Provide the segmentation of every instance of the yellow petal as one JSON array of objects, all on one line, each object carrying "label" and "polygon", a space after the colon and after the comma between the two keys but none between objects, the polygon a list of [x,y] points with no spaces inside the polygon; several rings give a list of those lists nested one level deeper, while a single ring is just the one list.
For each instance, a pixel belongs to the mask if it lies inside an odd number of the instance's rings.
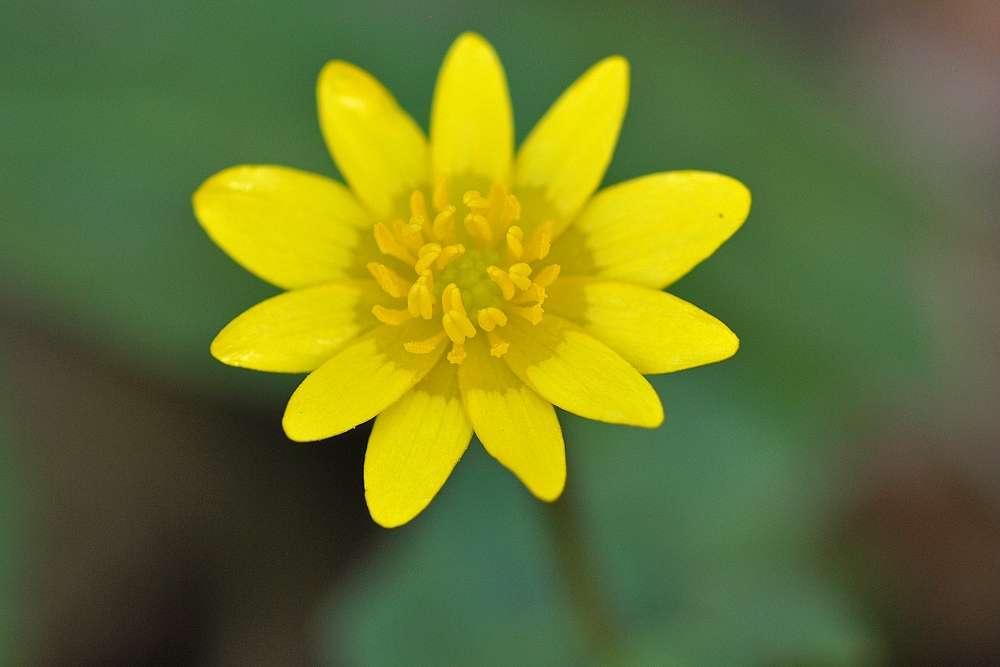
[{"label": "yellow petal", "polygon": [[[688,171],[653,174],[609,187],[596,195],[572,226],[584,236],[584,243],[592,256],[593,270],[601,276],[661,289],[681,277],[710,255],[739,228],[749,213],[751,199],[748,189],[736,179],[713,173]],[[564,266],[566,273],[577,273],[573,268]]]},{"label": "yellow petal", "polygon": [[289,438],[298,441],[313,441],[339,434],[367,421],[395,402],[430,371],[446,348],[445,337],[431,353],[417,354],[404,351],[405,342],[428,339],[441,325],[421,320],[398,326],[381,325],[359,338],[309,375],[291,396],[283,418],[283,427]]},{"label": "yellow petal", "polygon": [[645,378],[617,353],[567,320],[547,312],[536,326],[519,317],[511,317],[504,332],[511,344],[503,359],[516,374],[544,398],[559,407],[589,419],[653,428],[663,422],[663,411],[658,395]]},{"label": "yellow petal", "polygon": [[437,82],[432,105],[430,129],[432,170],[435,178],[442,173],[455,177],[472,174],[483,178],[485,184],[507,180],[513,153],[513,115],[504,71],[497,55],[491,45],[476,33],[464,33],[455,41],[445,58]]},{"label": "yellow petal", "polygon": [[547,289],[546,311],[571,319],[579,324],[590,334],[610,347],[643,374],[667,373],[718,361],[731,357],[739,347],[739,340],[725,324],[691,304],[673,295],[633,284],[575,277],[567,277],[557,281]]},{"label": "yellow petal", "polygon": [[193,203],[196,216],[211,238],[237,262],[262,279],[286,289],[306,286],[343,279],[352,259],[352,249],[357,245],[360,231],[370,227],[371,221],[347,189],[336,181],[317,175],[280,166],[238,166],[223,171],[209,178],[194,194]]},{"label": "yellow petal", "polygon": [[356,194],[380,220],[407,216],[406,202],[413,190],[427,183],[427,143],[423,132],[408,114],[401,109],[390,92],[368,73],[352,64],[341,61],[331,61],[322,69],[317,87],[320,124],[327,144],[339,169]]},{"label": "yellow petal", "polygon": [[427,506],[443,485],[466,449],[472,436],[472,426],[464,409],[458,385],[458,366],[442,360],[424,379],[376,418],[367,447],[364,466],[365,496],[372,518],[383,527],[392,528],[410,521]]},{"label": "yellow petal", "polygon": [[565,449],[561,430],[554,408],[511,372],[505,363],[489,354],[485,335],[466,341],[468,356],[459,367],[459,381],[465,406],[476,433],[486,450],[502,464],[513,472],[537,498],[548,501],[557,499],[564,489],[566,474]]},{"label": "yellow petal", "polygon": [[530,191],[539,191],[558,216],[555,232],[559,233],[565,224],[570,221],[600,184],[612,156],[627,105],[629,86],[629,67],[625,58],[614,56],[600,61],[573,83],[552,106],[527,137],[517,155],[514,173],[514,189],[518,196],[527,199],[524,208],[527,215],[532,211]]},{"label": "yellow petal", "polygon": [[298,373],[315,370],[357,336],[379,324],[372,314],[372,307],[385,301],[385,295],[374,281],[353,280],[310,287],[287,292],[260,303],[241,314],[226,326],[212,342],[211,353],[225,364],[264,371]]}]

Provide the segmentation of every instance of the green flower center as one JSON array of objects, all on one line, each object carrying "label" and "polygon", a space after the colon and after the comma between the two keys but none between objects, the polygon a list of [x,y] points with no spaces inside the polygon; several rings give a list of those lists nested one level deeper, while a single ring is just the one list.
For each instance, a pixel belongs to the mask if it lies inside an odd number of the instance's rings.
[{"label": "green flower center", "polygon": [[487,267],[501,264],[501,254],[495,250],[487,251],[471,248],[443,268],[435,280],[434,289],[436,296],[440,299],[444,288],[452,282],[458,287],[464,304],[469,313],[474,314],[483,308],[497,304],[501,297],[501,289],[487,274]]}]

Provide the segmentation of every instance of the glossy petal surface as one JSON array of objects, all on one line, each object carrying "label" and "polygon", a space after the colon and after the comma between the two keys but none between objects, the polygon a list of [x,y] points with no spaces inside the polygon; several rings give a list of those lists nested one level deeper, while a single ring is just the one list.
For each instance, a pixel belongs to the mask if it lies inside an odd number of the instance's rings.
[{"label": "glossy petal surface", "polygon": [[404,350],[403,345],[407,342],[426,339],[435,332],[424,321],[398,326],[380,326],[358,339],[307,377],[291,396],[283,418],[283,428],[290,439],[298,441],[318,440],[342,433],[374,417],[397,400],[429,372],[445,349],[443,341],[429,354],[413,354]]},{"label": "glossy petal surface", "polygon": [[209,178],[193,196],[194,210],[199,221],[212,239],[236,261],[254,274],[275,285],[288,289],[343,279],[352,259],[352,250],[358,243],[359,231],[371,225],[370,219],[343,185],[325,177],[281,166],[238,166],[223,171]]},{"label": "glossy petal surface", "polygon": [[352,64],[333,60],[322,69],[317,86],[320,124],[328,146],[339,169],[356,194],[380,221],[400,215],[406,210],[400,207],[412,190],[427,183],[427,142],[421,129],[405,111],[401,109],[390,92],[368,73]]},{"label": "glossy petal surface", "polygon": [[476,33],[465,33],[456,40],[446,56],[437,81],[432,107],[430,127],[431,143],[431,159],[434,176],[443,173],[456,178],[470,173],[484,178],[486,187],[493,182],[507,180],[513,153],[513,115],[505,75],[499,59],[491,45]]},{"label": "glossy petal surface", "polygon": [[459,368],[459,381],[465,406],[476,433],[488,452],[516,475],[535,496],[543,500],[552,501],[562,493],[566,477],[565,449],[561,429],[553,406],[515,376],[503,361],[490,356],[483,341],[480,337],[467,342],[471,352]]},{"label": "glossy petal surface", "polygon": [[626,59],[617,56],[604,59],[592,67],[568,88],[545,114],[525,140],[518,153],[515,168],[514,186],[516,191],[539,190],[558,215],[556,233],[575,215],[600,184],[612,156],[627,105],[629,88],[629,68]]},{"label": "glossy petal surface", "polygon": [[510,350],[503,357],[514,373],[546,399],[561,408],[587,418],[605,422],[657,428],[663,422],[663,410],[656,392],[645,378],[613,350],[565,319],[547,313],[536,326],[516,316],[511,319],[503,334],[510,338]]},{"label": "glossy petal surface", "polygon": [[725,324],[691,304],[671,294],[631,284],[593,279],[569,277],[558,281],[548,288],[549,297],[545,304],[549,311],[570,319],[583,327],[585,331],[613,349],[642,374],[667,373],[723,360],[736,353],[740,341]]},{"label": "glossy petal surface", "polygon": [[727,176],[708,172],[687,171],[659,173],[638,178],[602,190],[591,200],[573,225],[584,237],[584,242],[592,257],[592,267],[567,265],[563,267],[566,273],[595,271],[605,277],[660,289],[674,282],[711,254],[739,228],[750,212],[750,193],[742,183]]},{"label": "glossy petal surface", "polygon": [[376,418],[366,452],[364,468],[365,496],[370,513],[376,522],[387,528],[399,526],[411,520],[427,506],[443,485],[469,444],[473,430],[463,404],[458,385],[458,367],[443,360],[420,382]]}]

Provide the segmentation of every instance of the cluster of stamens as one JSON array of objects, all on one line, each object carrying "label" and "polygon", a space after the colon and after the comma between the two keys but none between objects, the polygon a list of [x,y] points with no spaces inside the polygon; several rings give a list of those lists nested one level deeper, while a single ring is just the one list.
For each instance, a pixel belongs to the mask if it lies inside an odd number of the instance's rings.
[{"label": "cluster of stamens", "polygon": [[[457,208],[449,203],[447,177],[438,180],[433,193],[434,217],[429,216],[423,192],[416,190],[410,195],[410,221],[396,220],[389,225],[380,222],[375,225],[374,236],[380,251],[412,267],[415,275],[412,279],[400,275],[384,264],[372,261],[367,267],[383,290],[392,297],[406,300],[406,308],[392,309],[377,305],[371,311],[379,321],[391,325],[400,325],[417,317],[427,321],[440,316],[442,331],[426,340],[405,343],[405,350],[415,354],[430,354],[447,337],[453,343],[447,359],[459,365],[466,356],[464,342],[478,333],[477,325],[489,338],[491,355],[499,358],[509,350],[509,344],[498,331],[507,325],[509,316],[519,316],[536,325],[542,319],[545,290],[558,276],[560,268],[558,264],[550,264],[533,275],[531,264],[547,257],[552,239],[552,222],[545,222],[526,240],[522,228],[512,223],[520,219],[520,202],[499,183],[493,185],[485,198],[477,191],[466,191],[461,201],[470,212],[463,219],[461,228],[456,228]],[[468,241],[469,249],[458,240]]]}]

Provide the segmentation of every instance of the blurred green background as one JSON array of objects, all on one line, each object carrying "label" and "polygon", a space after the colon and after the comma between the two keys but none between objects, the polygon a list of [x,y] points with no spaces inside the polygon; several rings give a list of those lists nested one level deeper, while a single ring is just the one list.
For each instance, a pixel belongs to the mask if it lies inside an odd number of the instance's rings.
[{"label": "blurred green background", "polygon": [[[991,494],[992,478],[962,471],[993,469],[992,424],[958,391],[980,350],[954,333],[965,311],[946,310],[948,266],[926,258],[961,257],[951,199],[923,145],[912,142],[868,65],[892,61],[870,45],[895,4],[580,2],[152,2],[8,0],[0,5],[0,638],[0,663],[15,665],[805,665],[931,664],[905,646],[935,601],[907,595],[916,572],[890,528],[906,525],[905,494],[882,496],[879,450],[913,452],[912,439],[945,444],[971,430],[986,444],[961,465],[940,463],[944,444],[906,470],[958,472],[902,475],[921,498],[919,482],[960,489],[959,510]],[[717,253],[670,289],[726,322],[742,338],[740,353],[725,363],[652,379],[665,405],[666,423],[654,431],[607,426],[563,414],[571,479],[563,504],[585,548],[567,561],[554,537],[553,515],[474,443],[431,508],[403,529],[376,531],[364,511],[360,469],[367,427],[320,444],[291,444],[279,432],[280,411],[299,378],[241,371],[213,361],[207,344],[232,317],[276,291],[240,268],[213,245],[194,220],[189,197],[205,178],[236,163],[282,164],[338,177],[316,124],[315,79],[326,60],[347,59],[376,75],[426,129],[436,71],[451,40],[471,28],[493,42],[507,70],[519,142],[560,92],[596,60],[617,52],[632,63],[631,103],[605,184],[670,169],[703,169],[732,175],[748,185],[755,199],[749,220]],[[599,647],[564,575],[567,562],[584,567],[607,630]],[[990,499],[976,515],[975,553],[989,551],[997,524]],[[947,657],[996,655],[974,635]],[[896,510],[902,518],[883,526],[876,519]],[[920,548],[928,521],[914,518]]]}]

